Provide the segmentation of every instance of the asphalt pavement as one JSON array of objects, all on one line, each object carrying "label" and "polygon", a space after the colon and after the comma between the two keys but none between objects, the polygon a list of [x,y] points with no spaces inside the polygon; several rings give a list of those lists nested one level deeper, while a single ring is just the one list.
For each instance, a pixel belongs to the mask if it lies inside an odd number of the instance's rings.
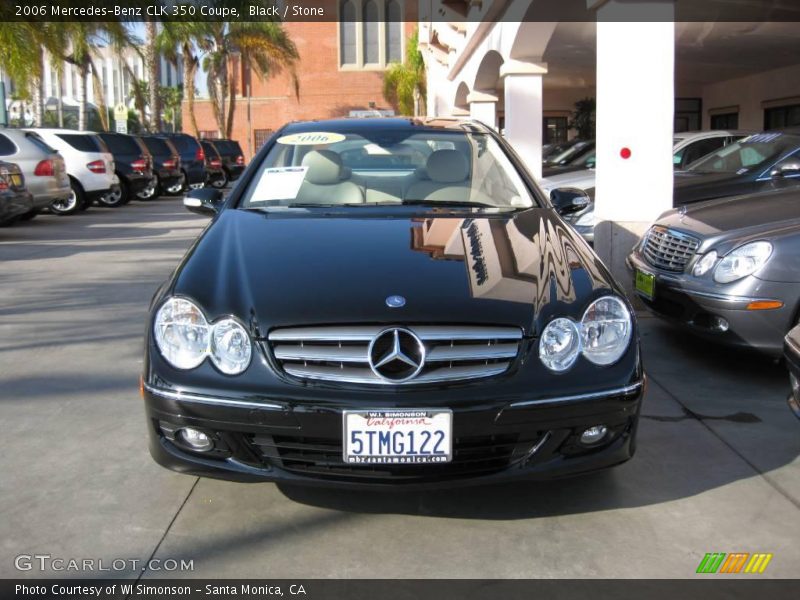
[{"label": "asphalt pavement", "polygon": [[[41,554],[57,558],[145,561],[151,558],[193,560],[194,570],[167,574],[190,577],[353,578],[692,577],[706,552],[767,552],[774,556],[762,577],[797,577],[800,554],[800,423],[785,405],[789,386],[785,366],[749,353],[722,349],[687,336],[644,313],[640,318],[645,365],[649,378],[635,459],[616,469],[574,479],[453,491],[373,493],[221,482],[168,472],[150,460],[138,383],[142,362],[142,340],[149,300],[207,221],[184,210],[179,199],[165,198],[112,209],[95,208],[70,218],[42,215],[28,224],[0,229],[0,422],[4,438],[0,455],[0,577],[59,577],[65,572],[15,569],[15,556]],[[138,576],[134,567],[113,576]],[[144,578],[168,575],[148,569]]]}]

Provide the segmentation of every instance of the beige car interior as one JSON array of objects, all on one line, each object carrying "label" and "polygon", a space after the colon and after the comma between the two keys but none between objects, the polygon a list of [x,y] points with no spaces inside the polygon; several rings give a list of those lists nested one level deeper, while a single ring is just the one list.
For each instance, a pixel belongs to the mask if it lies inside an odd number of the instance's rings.
[{"label": "beige car interior", "polygon": [[468,157],[458,150],[437,150],[431,153],[427,159],[425,166],[405,175],[385,175],[353,174],[350,169],[342,164],[341,157],[334,150],[309,150],[302,159],[301,165],[309,168],[295,200],[298,204],[354,204],[368,202],[401,203],[405,200],[454,201],[468,201],[481,194],[472,189]]}]

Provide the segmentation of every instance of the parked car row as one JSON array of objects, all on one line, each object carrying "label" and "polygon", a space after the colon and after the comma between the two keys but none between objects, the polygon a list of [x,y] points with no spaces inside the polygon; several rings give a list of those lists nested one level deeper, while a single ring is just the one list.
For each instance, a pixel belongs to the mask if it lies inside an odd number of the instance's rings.
[{"label": "parked car row", "polygon": [[[244,156],[237,141],[229,140],[198,140],[184,133],[168,133],[137,136],[110,132],[99,133],[50,128],[18,129],[2,128],[0,132],[0,159],[7,174],[0,214],[0,225],[31,219],[44,210],[60,215],[70,215],[86,209],[94,203],[107,207],[118,207],[134,199],[147,200],[163,194],[181,194],[190,189],[210,185],[222,187],[240,176],[244,168]],[[21,192],[13,202],[5,198],[15,193],[19,178],[30,198],[23,202]]]}]

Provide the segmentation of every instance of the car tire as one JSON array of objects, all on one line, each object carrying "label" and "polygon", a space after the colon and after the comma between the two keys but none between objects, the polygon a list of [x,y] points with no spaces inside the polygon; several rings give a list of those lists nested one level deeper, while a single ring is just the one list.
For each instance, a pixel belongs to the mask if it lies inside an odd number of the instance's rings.
[{"label": "car tire", "polygon": [[117,208],[127,203],[126,198],[128,197],[127,188],[124,181],[120,180],[119,186],[117,190],[112,190],[100,197],[99,203],[100,201],[101,206],[111,208]]},{"label": "car tire", "polygon": [[211,182],[211,186],[217,189],[221,189],[225,187],[229,180],[227,173],[223,171],[222,179],[215,180]]},{"label": "car tire", "polygon": [[33,210],[20,216],[19,219],[21,221],[29,221],[33,219],[38,215],[40,211],[38,210]]},{"label": "car tire", "polygon": [[70,179],[71,195],[64,199],[59,199],[52,202],[50,206],[50,211],[55,214],[61,216],[71,215],[81,210],[86,206],[88,207],[86,200],[86,195],[81,185],[75,179]]},{"label": "car tire", "polygon": [[177,195],[181,194],[185,192],[188,186],[187,184],[188,178],[185,172],[182,171],[180,178],[178,182],[169,187],[164,190],[167,194],[172,195]]},{"label": "car tire", "polygon": [[159,180],[157,175],[154,175],[149,184],[147,188],[136,194],[137,199],[147,201],[155,199],[159,196],[160,185]]}]

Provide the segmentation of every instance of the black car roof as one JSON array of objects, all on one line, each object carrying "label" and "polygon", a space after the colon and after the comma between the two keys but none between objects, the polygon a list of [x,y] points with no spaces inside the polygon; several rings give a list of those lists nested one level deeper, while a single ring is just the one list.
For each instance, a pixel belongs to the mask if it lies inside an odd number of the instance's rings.
[{"label": "black car roof", "polygon": [[469,131],[486,133],[490,131],[486,126],[476,121],[452,118],[401,118],[397,117],[381,118],[349,118],[293,122],[286,125],[282,131],[287,134],[319,131],[323,129],[328,132],[338,133],[347,132],[356,133],[360,131],[370,131],[370,132],[407,130],[411,132],[416,130],[437,131]]}]

